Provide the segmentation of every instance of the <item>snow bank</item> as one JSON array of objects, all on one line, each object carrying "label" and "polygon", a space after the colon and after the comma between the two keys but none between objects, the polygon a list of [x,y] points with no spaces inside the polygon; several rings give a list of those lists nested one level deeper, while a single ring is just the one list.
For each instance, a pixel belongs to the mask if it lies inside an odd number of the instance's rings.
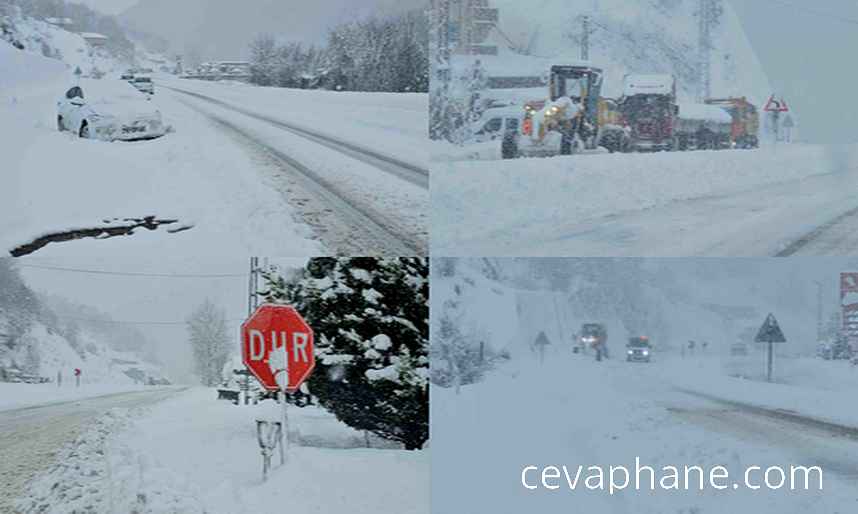
[{"label": "snow bank", "polygon": [[587,221],[608,215],[666,206],[672,202],[737,193],[751,188],[831,173],[846,171],[844,163],[830,163],[829,148],[811,145],[788,145],[749,151],[704,151],[648,154],[606,154],[484,162],[441,162],[433,168],[433,251],[440,255],[486,254],[484,248],[510,245],[512,255],[529,254],[529,248],[515,248],[516,241],[531,239],[558,225]]},{"label": "snow bank", "polygon": [[670,358],[665,366],[674,383],[682,388],[731,401],[777,410],[783,410],[807,417],[858,428],[858,412],[843,406],[853,404],[858,386],[858,368],[845,361],[828,361],[811,358],[789,358],[776,355],[773,367],[774,383],[766,383],[765,352],[752,352],[750,356],[723,360],[710,359],[678,361]]},{"label": "snow bank", "polygon": [[[117,512],[241,514],[276,512],[285,508],[294,513],[326,512],[427,514],[429,510],[429,456],[427,451],[408,452],[394,449],[366,448],[366,438],[317,408],[290,408],[293,443],[285,466],[280,466],[277,455],[268,482],[262,483],[260,454],[256,438],[255,418],[279,419],[281,409],[269,401],[254,407],[236,407],[227,402],[217,402],[214,390],[197,389],[144,410],[117,410],[96,423],[94,429],[74,443],[69,460],[36,481],[20,504],[26,514],[47,500],[67,508],[62,496],[74,490],[72,506],[105,505],[107,512]],[[49,486],[55,483],[65,484],[58,490]],[[379,441],[369,438],[373,446]]]}]

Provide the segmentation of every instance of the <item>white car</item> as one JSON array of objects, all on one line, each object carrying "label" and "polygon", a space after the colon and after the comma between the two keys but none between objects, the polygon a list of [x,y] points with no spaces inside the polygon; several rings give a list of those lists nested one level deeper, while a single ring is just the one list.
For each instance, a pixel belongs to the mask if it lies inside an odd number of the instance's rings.
[{"label": "white car", "polygon": [[121,140],[125,141],[157,138],[166,134],[167,129],[163,122],[162,116],[155,103],[151,101],[149,96],[142,93],[126,82],[118,80],[81,80],[81,84],[70,88],[58,102],[57,126],[60,131],[70,131],[84,138],[97,139],[109,141]]}]

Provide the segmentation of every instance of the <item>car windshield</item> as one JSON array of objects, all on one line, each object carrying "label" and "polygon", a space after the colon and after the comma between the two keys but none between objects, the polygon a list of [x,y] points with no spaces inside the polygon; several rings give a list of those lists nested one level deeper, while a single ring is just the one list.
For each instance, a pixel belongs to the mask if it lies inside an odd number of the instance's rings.
[{"label": "car windshield", "polygon": [[152,79],[148,78],[135,78],[134,81],[138,83],[150,83]]},{"label": "car windshield", "polygon": [[669,97],[662,95],[635,95],[626,99],[624,103],[623,110],[626,116],[630,118],[641,118],[660,117],[668,113],[671,103]]},{"label": "car windshield", "polygon": [[599,336],[602,331],[600,325],[594,324],[590,324],[582,326],[582,335],[590,337],[591,336]]},{"label": "car windshield", "polygon": [[629,346],[635,348],[647,348],[650,346],[648,341],[647,340],[643,340],[639,338],[632,338],[634,339],[630,339],[628,347]]}]

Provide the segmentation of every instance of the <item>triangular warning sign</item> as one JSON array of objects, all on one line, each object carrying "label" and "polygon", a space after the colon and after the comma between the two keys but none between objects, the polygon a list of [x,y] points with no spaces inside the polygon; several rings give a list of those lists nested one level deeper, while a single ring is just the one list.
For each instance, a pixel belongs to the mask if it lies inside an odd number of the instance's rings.
[{"label": "triangular warning sign", "polygon": [[781,100],[776,100],[773,93],[768,100],[764,108],[764,111],[769,112],[787,112],[790,110],[785,102],[782,97]]},{"label": "triangular warning sign", "polygon": [[759,343],[782,343],[786,342],[784,335],[778,323],[773,314],[770,313],[760,328],[754,340]]}]

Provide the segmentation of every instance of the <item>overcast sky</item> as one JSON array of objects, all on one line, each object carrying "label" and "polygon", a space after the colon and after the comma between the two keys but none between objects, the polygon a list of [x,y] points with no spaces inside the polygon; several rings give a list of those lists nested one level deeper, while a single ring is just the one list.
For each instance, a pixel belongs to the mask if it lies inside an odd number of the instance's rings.
[{"label": "overcast sky", "polygon": [[[117,321],[140,322],[180,322],[172,325],[135,324],[157,348],[160,357],[168,367],[168,373],[189,373],[192,368],[191,353],[188,345],[186,328],[183,323],[194,308],[207,298],[225,310],[238,352],[238,330],[240,323],[247,315],[247,304],[249,259],[227,258],[167,258],[160,256],[151,258],[123,259],[119,261],[111,259],[65,259],[31,258],[19,263],[23,277],[30,287],[40,292],[58,295],[77,303],[93,307],[111,316]],[[25,265],[46,266],[129,273],[184,274],[233,274],[239,276],[219,278],[172,278],[106,275],[30,268]],[[304,260],[277,259],[276,264],[286,267],[303,266]]]},{"label": "overcast sky", "polygon": [[77,2],[85,4],[106,14],[111,14],[113,15],[118,14],[139,1],[137,0],[76,0]]},{"label": "overcast sky", "polygon": [[772,85],[797,112],[802,136],[817,142],[858,142],[853,123],[858,116],[856,104],[855,85],[858,80],[858,69],[855,65],[855,53],[858,48],[858,3],[854,0],[830,0],[811,2],[799,0],[729,0],[740,18]]}]

